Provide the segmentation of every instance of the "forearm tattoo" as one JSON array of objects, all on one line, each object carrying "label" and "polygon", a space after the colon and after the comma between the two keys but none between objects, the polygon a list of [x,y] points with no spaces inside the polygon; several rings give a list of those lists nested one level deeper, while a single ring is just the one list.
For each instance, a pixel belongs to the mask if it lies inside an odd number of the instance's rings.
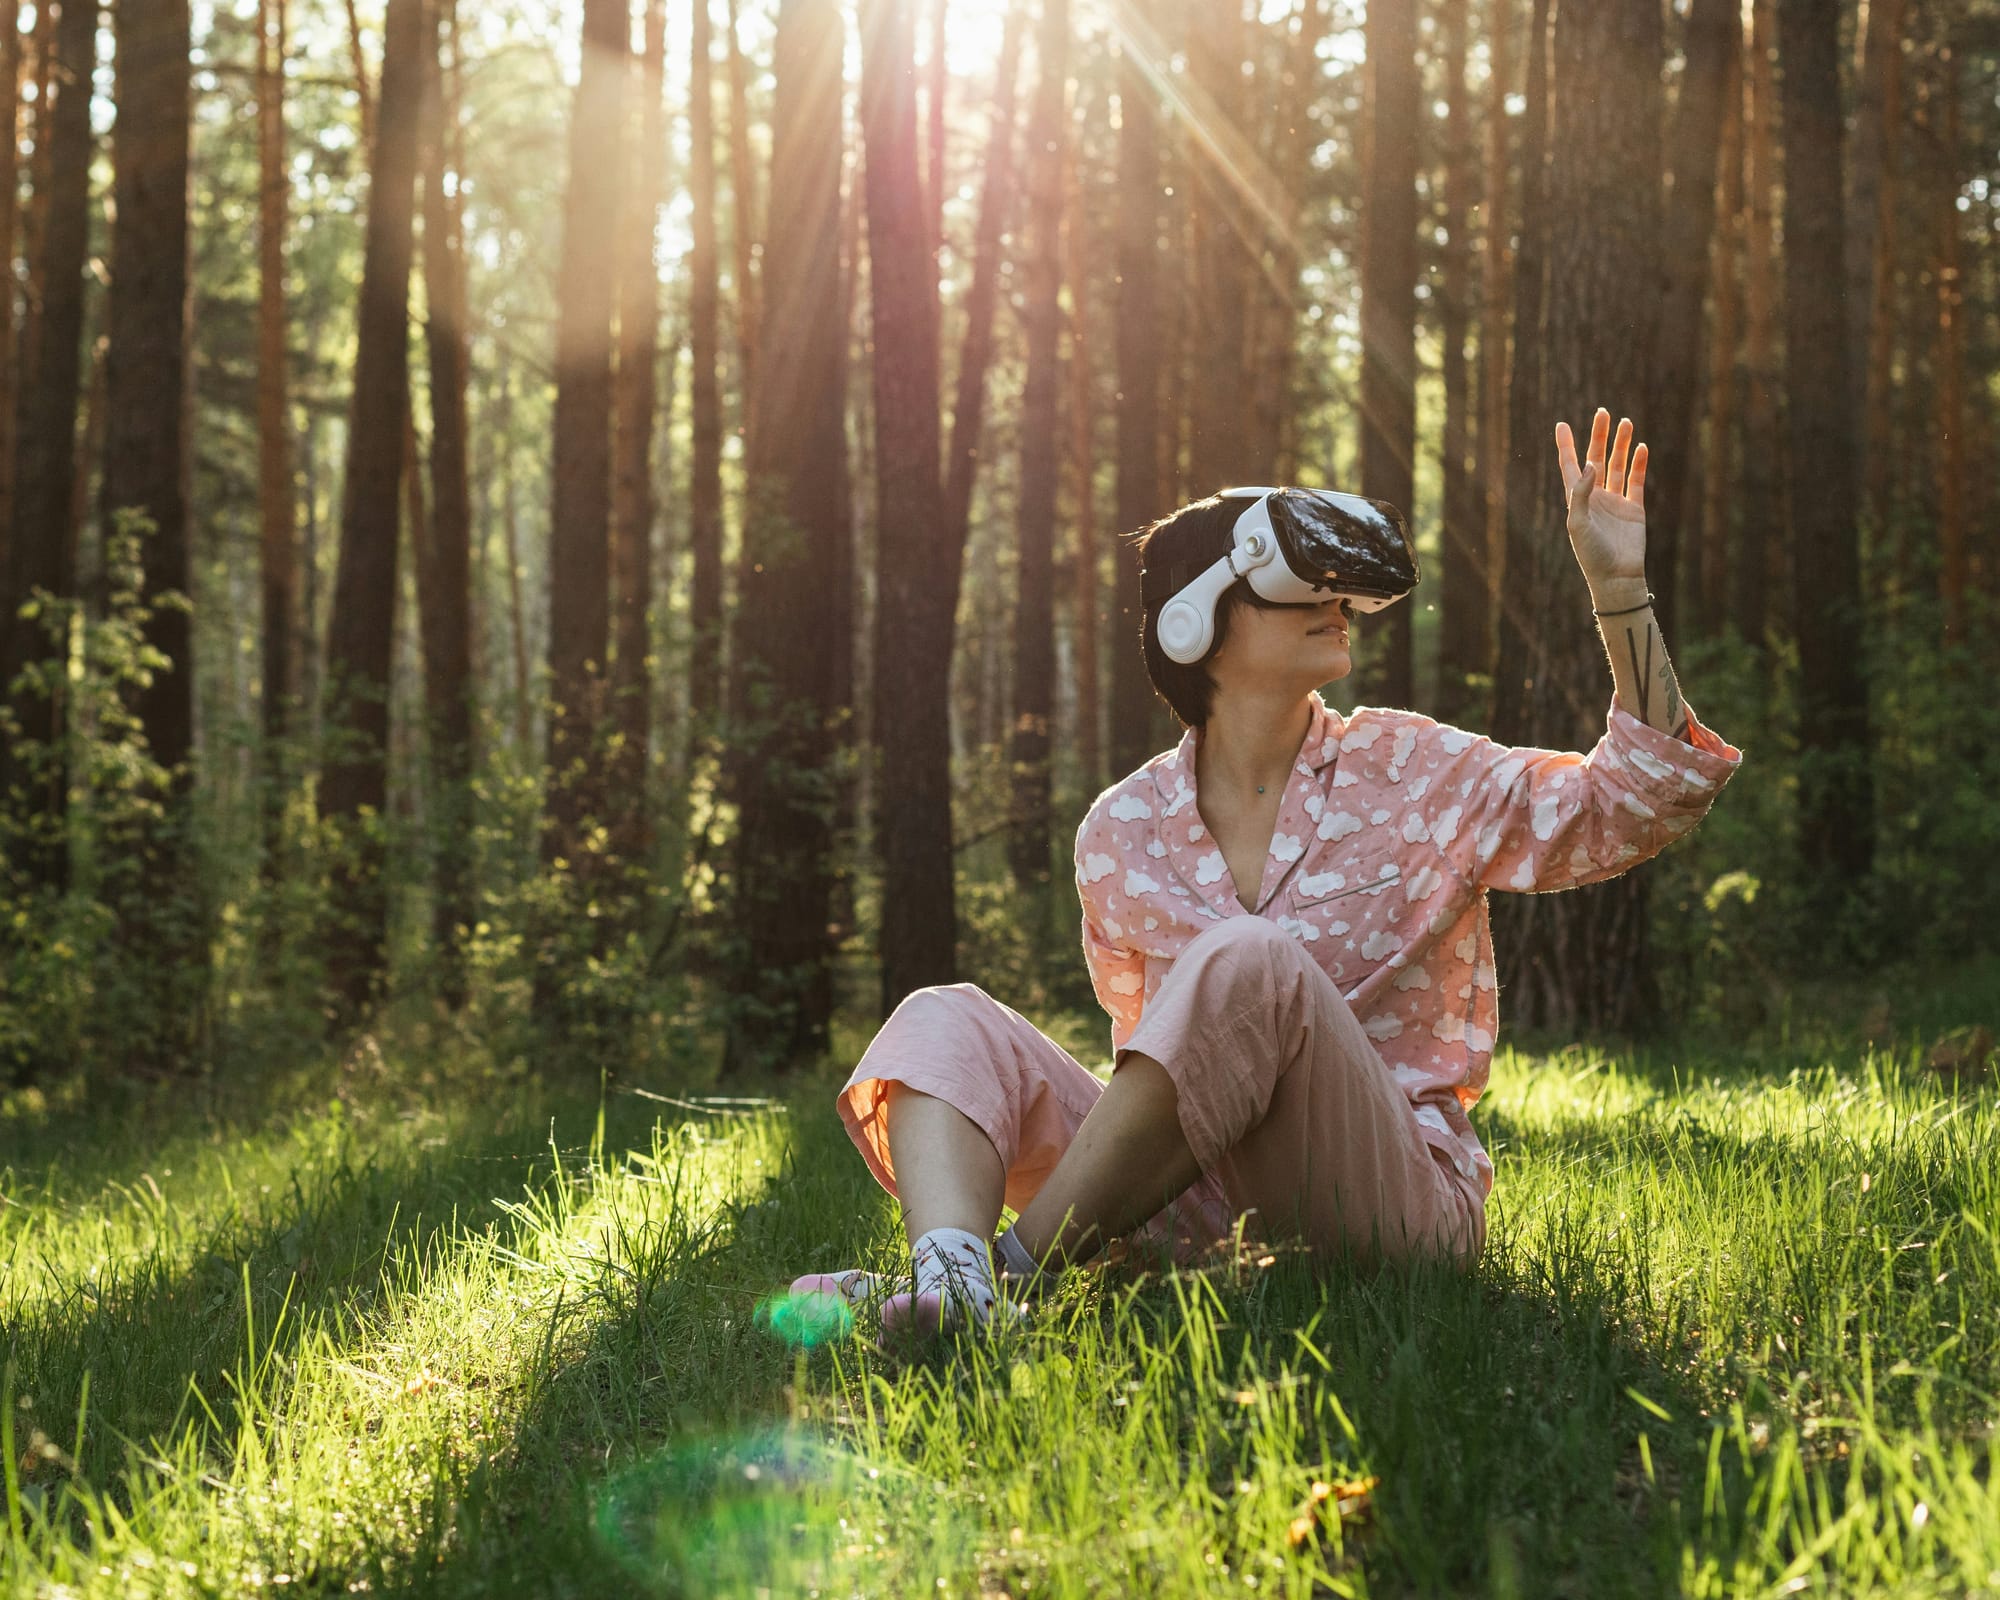
[{"label": "forearm tattoo", "polygon": [[1691,724],[1663,643],[1660,647],[1661,664],[1654,670],[1652,663],[1657,625],[1649,615],[1644,626],[1644,652],[1642,660],[1637,627],[1627,624],[1625,631],[1628,654],[1639,699],[1638,711],[1639,719],[1651,724],[1651,699],[1656,681],[1664,695],[1664,711],[1672,736],[1686,741]]}]

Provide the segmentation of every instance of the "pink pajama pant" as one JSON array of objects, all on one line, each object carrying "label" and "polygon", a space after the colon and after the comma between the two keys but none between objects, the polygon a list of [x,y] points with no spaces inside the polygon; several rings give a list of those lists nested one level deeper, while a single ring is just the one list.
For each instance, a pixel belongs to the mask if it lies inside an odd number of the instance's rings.
[{"label": "pink pajama pant", "polygon": [[[1254,1211],[1244,1231],[1267,1241],[1298,1238],[1316,1253],[1370,1260],[1428,1253],[1469,1265],[1484,1247],[1484,1200],[1422,1136],[1412,1107],[1334,982],[1291,936],[1261,917],[1245,915],[1220,920],[1187,945],[1168,971],[1113,1065],[1138,1052],[1159,1062],[1175,1084],[1180,1125],[1203,1176],[1134,1233],[1189,1264],[1230,1233],[1237,1216]],[[1098,1079],[1027,1019],[970,983],[923,988],[908,995],[880,1029],[838,1095],[842,1120],[878,1182],[896,1194],[887,1129],[887,1085],[895,1080],[951,1104],[984,1131],[1005,1165],[1005,1204],[1018,1212],[1034,1198],[1104,1087]]]}]

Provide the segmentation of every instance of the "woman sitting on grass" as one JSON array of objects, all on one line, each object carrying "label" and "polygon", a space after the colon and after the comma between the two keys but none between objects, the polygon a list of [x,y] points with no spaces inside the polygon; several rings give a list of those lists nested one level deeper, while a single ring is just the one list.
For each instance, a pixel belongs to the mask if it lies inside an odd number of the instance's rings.
[{"label": "woman sitting on grass", "polygon": [[[1350,672],[1347,599],[1276,605],[1237,577],[1214,607],[1213,643],[1188,665],[1169,658],[1158,629],[1172,586],[1228,553],[1244,499],[1209,497],[1153,523],[1142,535],[1145,662],[1155,687],[1188,730],[1179,743],[1097,797],[1076,835],[1083,946],[1095,992],[1112,1019],[1113,1072],[1106,1086],[1021,1015],[968,982],[909,994],[881,1028],[840,1093],[839,1113],[872,1173],[900,1201],[914,1272],[898,1281],[855,1270],[800,1278],[792,1289],[879,1300],[885,1330],[988,1324],[1036,1281],[1132,1232],[1191,1262],[1253,1210],[1262,1236],[1370,1260],[1430,1252],[1470,1266],[1482,1250],[1493,1167],[1466,1114],[1486,1085],[1499,1014],[1485,890],[1548,891],[1615,876],[1695,826],[1742,757],[1696,719],[1679,694],[1645,587],[1645,450],[1622,420],[1606,467],[1608,413],[1598,410],[1582,467],[1566,422],[1555,429],[1571,539],[1610,658],[1615,691],[1604,735],[1588,755],[1507,747],[1407,710],[1364,707],[1344,719],[1316,690]],[[1019,1217],[995,1240],[1003,1203]]]}]

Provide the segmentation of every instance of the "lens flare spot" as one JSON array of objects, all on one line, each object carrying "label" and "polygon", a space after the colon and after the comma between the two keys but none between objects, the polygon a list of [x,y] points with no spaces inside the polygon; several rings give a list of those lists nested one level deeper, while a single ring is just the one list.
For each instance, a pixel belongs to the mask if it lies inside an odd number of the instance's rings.
[{"label": "lens flare spot", "polygon": [[854,1312],[839,1295],[821,1292],[775,1294],[759,1302],[753,1315],[754,1325],[767,1330],[789,1346],[801,1349],[813,1349],[845,1339],[851,1335],[855,1326]]}]

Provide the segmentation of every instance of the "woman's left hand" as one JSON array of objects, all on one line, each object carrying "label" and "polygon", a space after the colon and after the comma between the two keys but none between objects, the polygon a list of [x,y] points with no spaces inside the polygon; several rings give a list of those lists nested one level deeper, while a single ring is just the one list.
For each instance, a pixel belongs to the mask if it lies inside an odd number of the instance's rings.
[{"label": "woman's left hand", "polygon": [[1643,490],[1648,454],[1645,443],[1632,450],[1633,425],[1629,419],[1621,419],[1607,461],[1610,413],[1600,406],[1593,417],[1587,458],[1580,468],[1568,422],[1556,424],[1557,452],[1567,500],[1567,530],[1576,556],[1597,604],[1622,603],[1633,593],[1643,594],[1645,583],[1645,528]]}]

